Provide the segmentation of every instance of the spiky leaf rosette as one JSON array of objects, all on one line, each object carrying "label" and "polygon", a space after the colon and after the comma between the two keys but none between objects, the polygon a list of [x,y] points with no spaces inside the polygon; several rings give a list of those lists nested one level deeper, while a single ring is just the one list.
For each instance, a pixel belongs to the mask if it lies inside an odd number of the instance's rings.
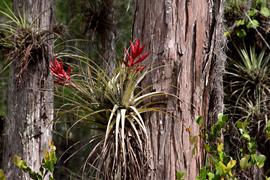
[{"label": "spiky leaf rosette", "polygon": [[[229,62],[230,66],[227,69],[227,78],[225,79],[228,84],[229,89],[225,92],[229,92],[230,99],[235,102],[234,107],[238,106],[239,102],[249,100],[253,101],[253,103],[259,105],[268,100],[268,96],[270,92],[270,88],[269,79],[270,75],[269,70],[270,66],[269,63],[270,59],[270,55],[265,52],[267,51],[262,50],[257,54],[255,47],[250,47],[249,51],[245,48],[241,49],[237,49],[240,58],[231,58]],[[261,105],[258,110],[263,109]]]},{"label": "spiky leaf rosette", "polygon": [[265,50],[258,50],[254,47],[246,48],[245,45],[243,49],[236,48],[238,55],[237,57],[230,58],[228,62],[229,66],[228,65],[225,80],[225,91],[227,94],[227,98],[224,99],[227,101],[227,111],[233,116],[232,126],[236,126],[233,124],[238,120],[248,120],[253,122],[249,124],[249,130],[251,135],[256,138],[257,142],[263,142],[258,144],[264,144],[266,137],[264,130],[270,115],[268,110],[270,106],[269,100],[270,90],[270,85],[269,81],[270,75],[269,71],[270,67],[269,60],[270,62],[270,57],[269,53]]},{"label": "spiky leaf rosette", "polygon": [[141,66],[127,66],[123,63],[118,65],[110,74],[105,71],[87,58],[80,56],[65,54],[61,54],[64,56],[72,57],[81,62],[71,65],[73,70],[77,70],[79,74],[74,74],[70,84],[67,88],[71,89],[67,93],[60,95],[67,103],[61,107],[64,110],[68,110],[68,112],[74,114],[78,119],[73,126],[81,122],[86,122],[91,123],[93,128],[98,130],[99,134],[98,138],[85,163],[84,169],[90,166],[94,172],[96,179],[141,179],[148,168],[148,160],[149,158],[147,153],[149,142],[145,121],[143,117],[143,113],[151,111],[156,111],[160,110],[155,106],[156,102],[151,97],[169,95],[164,92],[152,92],[146,93],[145,89],[140,89],[139,86],[140,83],[149,71]]}]

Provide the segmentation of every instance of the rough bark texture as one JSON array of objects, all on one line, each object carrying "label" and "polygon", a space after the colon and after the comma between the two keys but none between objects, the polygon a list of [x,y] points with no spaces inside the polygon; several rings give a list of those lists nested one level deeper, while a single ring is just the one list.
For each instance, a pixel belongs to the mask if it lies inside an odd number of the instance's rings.
[{"label": "rough bark texture", "polygon": [[[24,174],[13,165],[12,158],[16,154],[22,157],[34,170],[38,171],[45,150],[48,149],[48,144],[52,138],[51,129],[52,131],[53,108],[53,82],[52,78],[49,74],[48,58],[40,58],[30,62],[22,77],[21,81],[18,85],[18,78],[16,78],[15,73],[16,62],[15,60],[12,66],[8,99],[8,113],[5,124],[3,162],[3,167],[8,180],[26,180],[31,178]],[[14,0],[14,8],[26,14],[29,21],[35,21],[41,29],[50,29],[52,24],[53,10],[52,6],[53,0]],[[52,50],[51,45],[49,45],[47,57],[51,57]]]},{"label": "rough bark texture", "polygon": [[222,51],[223,38],[221,28],[222,6],[223,2],[219,0],[215,1],[207,0],[137,0],[135,12],[134,37],[141,39],[151,53],[151,57],[147,63],[153,67],[163,65],[163,67],[157,70],[152,72],[144,82],[143,87],[153,83],[153,90],[163,90],[175,94],[179,97],[179,101],[174,98],[166,98],[163,100],[167,103],[165,107],[167,113],[155,113],[148,115],[148,119],[149,135],[151,140],[150,159],[152,169],[149,174],[148,179],[163,180],[170,180],[175,179],[176,171],[181,171],[185,173],[185,179],[190,180],[194,180],[198,174],[204,158],[204,152],[200,140],[195,145],[198,151],[193,155],[192,150],[194,146],[188,138],[199,134],[199,130],[194,117],[201,114],[209,124],[215,120],[218,112],[222,112],[223,108],[223,100],[222,74],[224,59]]},{"label": "rough bark texture", "polygon": [[115,43],[116,29],[116,25],[114,11],[114,0],[103,0],[103,9],[101,13],[103,14],[105,22],[107,23],[107,26],[104,27],[104,31],[101,31],[102,54],[102,55],[105,61],[103,62],[105,63],[104,66],[108,71],[109,73],[115,66],[115,60],[116,56],[115,51]]}]

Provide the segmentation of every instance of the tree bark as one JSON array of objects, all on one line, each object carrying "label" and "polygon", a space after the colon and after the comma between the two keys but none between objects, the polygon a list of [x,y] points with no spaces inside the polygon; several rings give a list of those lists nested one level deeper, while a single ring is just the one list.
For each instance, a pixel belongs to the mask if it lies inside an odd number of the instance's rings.
[{"label": "tree bark", "polygon": [[[190,137],[199,135],[199,129],[195,121],[195,116],[200,115],[204,117],[205,121],[209,124],[216,120],[218,113],[223,111],[223,95],[222,76],[224,60],[222,49],[224,42],[221,23],[223,13],[222,0],[213,1],[207,0],[141,0],[136,2],[135,17],[133,37],[141,39],[144,43],[151,54],[151,58],[146,63],[152,67],[163,66],[152,72],[145,80],[142,86],[146,87],[153,83],[153,90],[159,91],[162,90],[169,92],[178,96],[180,100],[173,98],[164,98],[166,113],[153,113],[147,115],[147,125],[149,129],[149,135],[151,140],[150,157],[151,171],[146,179],[164,180],[162,179],[170,180],[175,179],[177,170],[185,173],[185,179],[190,180],[194,180],[199,173],[199,169],[203,165],[204,151],[200,139],[194,144],[190,142]],[[192,150],[197,150],[194,155]]]},{"label": "tree bark", "polygon": [[103,8],[101,12],[102,15],[103,13],[105,23],[103,23],[108,25],[104,26],[104,30],[100,32],[102,48],[102,55],[104,60],[103,64],[103,68],[104,66],[110,73],[115,66],[116,51],[115,48],[116,28],[115,16],[114,9],[114,0],[102,0]]},{"label": "tree bark", "polygon": [[[52,58],[52,42],[45,42],[48,43],[47,55],[40,56],[40,58],[29,62],[27,69],[23,72],[21,81],[19,84],[16,75],[16,64],[20,60],[15,60],[12,65],[8,98],[8,112],[5,124],[4,133],[3,167],[8,180],[26,180],[30,179],[28,175],[24,174],[17,168],[13,164],[12,159],[15,154],[23,158],[27,163],[31,167],[36,171],[39,169],[43,156],[45,150],[48,149],[48,144],[52,139],[53,102],[53,82],[52,77],[49,73],[49,61],[48,57]],[[26,16],[29,22],[35,21],[35,24],[40,28],[46,30],[52,30],[53,12],[53,0],[13,0],[15,12],[19,11],[26,14]],[[33,58],[35,56],[31,54]]]}]

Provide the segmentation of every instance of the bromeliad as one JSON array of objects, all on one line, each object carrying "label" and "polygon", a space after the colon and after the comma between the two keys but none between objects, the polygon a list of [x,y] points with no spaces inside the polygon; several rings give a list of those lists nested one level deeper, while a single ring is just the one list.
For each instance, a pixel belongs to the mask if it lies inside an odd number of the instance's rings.
[{"label": "bromeliad", "polygon": [[69,85],[70,83],[71,77],[70,79],[70,75],[71,69],[69,65],[67,71],[64,70],[63,63],[61,59],[55,58],[53,59],[55,60],[50,61],[50,70],[53,76],[54,76],[58,79],[55,81],[57,84],[64,85]]},{"label": "bromeliad", "polygon": [[[143,61],[148,57],[149,53],[147,52],[143,54],[142,53],[144,49],[144,45],[143,44],[140,48],[141,43],[140,45],[140,40],[137,39],[134,44],[131,41],[130,45],[130,49],[129,53],[128,50],[125,50],[127,59],[125,62],[126,66],[129,67],[135,67],[133,66]],[[138,68],[141,70],[142,70],[142,68]],[[140,67],[142,67],[141,65]]]}]

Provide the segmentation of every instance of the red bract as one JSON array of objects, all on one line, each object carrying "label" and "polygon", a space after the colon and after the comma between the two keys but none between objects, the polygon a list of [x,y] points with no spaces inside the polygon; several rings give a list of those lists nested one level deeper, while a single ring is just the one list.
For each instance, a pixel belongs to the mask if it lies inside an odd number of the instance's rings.
[{"label": "red bract", "polygon": [[126,52],[127,60],[125,64],[127,65],[125,66],[131,67],[143,61],[148,57],[149,53],[147,52],[143,54],[142,55],[143,48],[144,50],[144,46],[143,44],[140,48],[140,40],[137,39],[135,42],[135,43],[130,42],[130,52],[127,51],[129,50],[125,50]]},{"label": "red bract", "polygon": [[61,59],[56,58],[52,61],[50,61],[50,70],[53,75],[54,76],[58,79],[55,82],[61,85],[69,85],[70,81],[71,77],[70,79],[70,75],[71,69],[69,65],[67,71],[64,70],[63,63]]}]

